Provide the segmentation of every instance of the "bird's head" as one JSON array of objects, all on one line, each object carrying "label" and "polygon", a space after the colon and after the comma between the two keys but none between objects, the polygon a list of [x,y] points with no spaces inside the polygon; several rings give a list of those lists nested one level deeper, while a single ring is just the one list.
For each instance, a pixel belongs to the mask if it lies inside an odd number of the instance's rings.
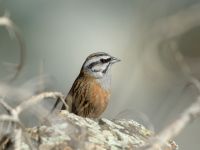
[{"label": "bird's head", "polygon": [[98,53],[94,53],[88,56],[85,61],[82,67],[81,72],[87,73],[89,75],[96,78],[102,78],[107,74],[108,74],[110,70],[112,65],[115,64],[115,63],[120,61],[121,60],[108,54],[103,52],[96,52]]}]

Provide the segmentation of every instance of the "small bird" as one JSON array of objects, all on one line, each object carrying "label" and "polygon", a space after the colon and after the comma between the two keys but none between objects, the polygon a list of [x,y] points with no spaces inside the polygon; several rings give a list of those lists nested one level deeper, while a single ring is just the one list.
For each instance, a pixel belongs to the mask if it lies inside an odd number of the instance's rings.
[{"label": "small bird", "polygon": [[[80,72],[78,76],[74,82],[65,100],[68,106],[68,111],[80,116],[84,117],[93,118],[98,118],[105,110],[108,104],[109,98],[110,100],[111,88],[111,66],[115,63],[120,61],[120,59],[118,59],[106,53],[102,52],[98,52],[92,54],[88,56],[83,64]],[[54,110],[55,109],[58,103],[58,99],[54,106]],[[65,105],[63,105],[61,109],[62,110],[66,109]]]}]

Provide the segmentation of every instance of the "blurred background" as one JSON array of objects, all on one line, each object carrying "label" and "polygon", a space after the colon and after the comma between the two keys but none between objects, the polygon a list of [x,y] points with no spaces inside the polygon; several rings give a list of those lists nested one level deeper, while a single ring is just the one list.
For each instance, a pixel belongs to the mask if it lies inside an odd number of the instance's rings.
[{"label": "blurred background", "polygon": [[[133,119],[149,126],[153,125],[155,131],[159,131],[179,116],[182,111],[195,101],[198,94],[197,90],[191,86],[187,86],[187,78],[180,66],[176,61],[173,49],[179,50],[185,58],[185,60],[189,65],[195,77],[200,78],[200,2],[197,0],[152,0],[150,1],[144,0],[61,0],[57,1],[53,0],[0,0],[0,15],[3,16],[7,12],[20,30],[26,44],[25,65],[20,75],[14,82],[10,83],[6,82],[10,72],[6,63],[17,63],[19,60],[19,48],[16,40],[10,38],[8,32],[2,27],[0,27],[0,71],[1,85],[9,91],[5,96],[10,97],[10,103],[14,105],[16,99],[22,98],[14,92],[30,92],[27,97],[33,94],[31,90],[39,91],[39,89],[47,91],[60,91],[66,95],[79,72],[82,64],[86,57],[93,52],[102,51],[106,52],[123,60],[112,68],[112,96],[108,108],[103,116],[110,119],[117,118],[122,118]],[[199,141],[200,137],[200,119],[195,121],[191,124],[175,139],[181,150],[199,150],[200,145]],[[33,119],[26,116],[25,119],[27,124],[32,124]],[[37,86],[41,76],[44,84]]]}]

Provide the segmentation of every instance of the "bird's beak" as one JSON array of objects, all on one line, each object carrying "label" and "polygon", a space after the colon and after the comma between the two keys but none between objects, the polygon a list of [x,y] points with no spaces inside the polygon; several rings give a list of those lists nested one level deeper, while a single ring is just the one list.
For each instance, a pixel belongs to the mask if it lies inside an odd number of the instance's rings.
[{"label": "bird's beak", "polygon": [[115,57],[112,57],[110,63],[113,64],[121,61],[121,60]]}]

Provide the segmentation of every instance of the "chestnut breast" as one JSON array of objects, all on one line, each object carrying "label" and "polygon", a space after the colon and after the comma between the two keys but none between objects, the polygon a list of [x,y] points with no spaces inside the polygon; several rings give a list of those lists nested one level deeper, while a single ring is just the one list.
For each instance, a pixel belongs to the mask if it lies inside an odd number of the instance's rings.
[{"label": "chestnut breast", "polygon": [[76,90],[76,92],[74,91],[69,92],[71,93],[73,98],[72,103],[72,112],[78,115],[85,117],[96,118],[100,116],[105,110],[107,106],[108,102],[110,98],[110,90],[106,90],[99,84],[95,78],[88,76],[83,76],[85,77],[79,76],[75,82],[74,86],[72,89]]},{"label": "chestnut breast", "polygon": [[95,114],[96,116],[100,116],[105,110],[107,106],[108,102],[110,98],[110,90],[107,90],[103,89],[99,83],[95,81],[94,83],[93,81],[93,86],[91,86],[91,90],[92,94],[91,95],[91,100],[94,102],[92,102],[95,108],[96,108],[96,112]]}]

